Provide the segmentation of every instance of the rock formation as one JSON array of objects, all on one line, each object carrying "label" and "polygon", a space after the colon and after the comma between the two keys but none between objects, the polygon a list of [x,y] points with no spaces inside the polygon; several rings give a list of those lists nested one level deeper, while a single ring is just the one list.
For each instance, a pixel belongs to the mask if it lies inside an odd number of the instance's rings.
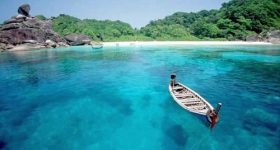
[{"label": "rock formation", "polygon": [[0,50],[15,49],[25,49],[36,48],[53,47],[66,46],[68,45],[66,40],[58,35],[57,33],[53,31],[52,26],[52,24],[50,20],[42,21],[34,17],[30,17],[29,10],[30,12],[30,6],[27,4],[23,4],[25,5],[20,6],[18,10],[18,15],[4,22],[4,24],[0,26]]},{"label": "rock formation", "polygon": [[246,41],[257,42],[263,41],[263,38],[258,34],[254,34],[256,35],[248,36],[246,37]]},{"label": "rock formation", "polygon": [[66,41],[67,41],[69,45],[73,46],[82,45],[89,45],[91,44],[91,40],[88,36],[80,34],[70,34],[68,35],[67,35],[64,37]]},{"label": "rock formation", "polygon": [[275,44],[280,44],[280,30],[274,30],[270,31],[265,34],[261,35],[262,34],[257,34],[250,36],[246,37],[246,41],[259,42],[269,42]]},{"label": "rock formation", "polygon": [[30,9],[30,5],[28,4],[25,4],[21,5],[18,9],[18,14],[22,14],[21,15],[29,17],[30,16],[29,13]]},{"label": "rock formation", "polygon": [[280,30],[273,30],[275,31],[268,32],[267,35],[267,41],[275,44],[280,44]]}]

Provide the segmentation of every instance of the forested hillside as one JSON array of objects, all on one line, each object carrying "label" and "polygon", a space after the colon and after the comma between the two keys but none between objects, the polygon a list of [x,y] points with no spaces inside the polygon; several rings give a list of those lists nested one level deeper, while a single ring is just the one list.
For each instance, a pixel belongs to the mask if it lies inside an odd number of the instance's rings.
[{"label": "forested hillside", "polygon": [[79,33],[84,34],[89,36],[94,40],[104,40],[108,41],[119,38],[122,36],[132,36],[136,35],[136,30],[133,29],[129,24],[119,21],[109,21],[111,20],[100,21],[92,19],[89,19],[81,20],[77,18],[66,15],[61,15],[53,19],[53,29],[63,36],[72,33]]},{"label": "forested hillside", "polygon": [[81,20],[67,15],[61,15],[53,19],[53,26],[55,31],[62,35],[65,35],[71,33],[81,33],[90,36],[93,40],[110,41],[139,40],[216,40],[233,40],[237,39],[244,40],[245,37],[256,34],[264,34],[270,30],[280,29],[280,0],[234,0],[223,4],[219,10],[204,10],[194,13],[178,12],[159,20],[152,21],[147,25],[139,30],[132,28],[129,24],[119,21],[108,21],[110,20],[101,21],[90,19]]},{"label": "forested hillside", "polygon": [[188,30],[191,34],[200,38],[226,38],[230,40],[237,39],[242,39],[247,36],[258,33],[266,32],[273,29],[280,29],[280,0],[233,0],[223,4],[221,10],[212,10],[208,11],[204,10],[196,13],[189,13],[179,12],[160,20],[153,21],[145,27],[141,29],[141,33],[147,36],[155,37],[157,36],[161,36],[165,31],[158,30],[166,26],[175,25],[179,25],[184,27],[187,32]]}]

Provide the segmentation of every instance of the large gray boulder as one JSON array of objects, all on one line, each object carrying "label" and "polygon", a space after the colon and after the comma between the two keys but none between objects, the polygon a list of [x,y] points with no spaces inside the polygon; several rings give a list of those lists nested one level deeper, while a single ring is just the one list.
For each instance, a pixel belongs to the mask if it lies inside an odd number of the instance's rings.
[{"label": "large gray boulder", "polygon": [[248,36],[246,37],[246,41],[256,42],[263,41],[263,39],[259,34],[255,34],[255,35]]},{"label": "large gray boulder", "polygon": [[267,33],[267,41],[275,44],[280,44],[280,30],[273,30],[275,31],[271,31]]},{"label": "large gray boulder", "polygon": [[21,5],[18,9],[18,14],[19,14],[29,17],[30,16],[29,11],[30,13],[30,5],[28,4],[25,4]]},{"label": "large gray boulder", "polygon": [[50,40],[46,40],[46,42],[45,42],[48,47],[52,47],[53,48],[57,47],[57,43],[53,42],[55,41]]},{"label": "large gray boulder", "polygon": [[40,43],[44,43],[47,39],[51,40],[55,42],[66,42],[65,40],[52,30],[51,22],[46,21],[42,21],[36,18],[31,18],[21,23],[17,23],[5,24],[0,28],[0,42],[4,43],[8,43],[13,45],[22,44],[24,40],[34,40],[39,42]]},{"label": "large gray boulder", "polygon": [[88,36],[81,34],[70,34],[68,35],[67,35],[64,37],[66,41],[67,41],[69,45],[73,46],[84,45],[90,45],[91,41],[91,40]]}]

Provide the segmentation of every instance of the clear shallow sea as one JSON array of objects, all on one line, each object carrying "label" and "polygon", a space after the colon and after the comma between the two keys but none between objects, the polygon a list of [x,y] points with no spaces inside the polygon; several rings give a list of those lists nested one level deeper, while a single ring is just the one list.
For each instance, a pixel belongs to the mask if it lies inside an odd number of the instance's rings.
[{"label": "clear shallow sea", "polygon": [[[154,46],[132,47],[109,47],[93,51],[90,47],[75,47],[45,50],[0,53],[0,149],[15,150],[47,150],[95,149],[114,150],[153,150],[157,149],[170,150],[184,149],[197,150],[203,149],[212,150],[235,150],[239,149],[262,150],[279,150],[280,138],[280,46]],[[172,71],[176,73],[179,81],[187,85],[199,93],[215,107],[218,102],[223,102],[220,121],[212,131],[198,118],[181,108],[171,97],[168,91],[169,76]]]}]

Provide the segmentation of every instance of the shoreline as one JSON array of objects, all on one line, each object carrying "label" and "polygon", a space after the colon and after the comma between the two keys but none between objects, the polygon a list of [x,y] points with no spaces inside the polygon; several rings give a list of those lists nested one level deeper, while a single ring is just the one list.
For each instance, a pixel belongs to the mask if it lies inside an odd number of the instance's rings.
[{"label": "shoreline", "polygon": [[275,44],[267,42],[257,42],[239,41],[126,41],[122,42],[102,42],[103,46],[133,46],[158,45],[275,45]]},{"label": "shoreline", "polygon": [[[250,45],[254,46],[254,45],[258,46],[273,45],[278,45],[280,44],[275,44],[268,42],[257,42],[239,41],[125,41],[121,42],[105,42],[99,43],[104,47],[112,47],[131,46],[178,46],[183,45],[204,46],[202,45],[209,46],[219,46],[234,45],[239,46],[237,45],[243,46],[241,45],[246,45],[250,46]],[[18,45],[10,49],[0,51],[0,52],[9,51],[18,51],[35,50],[47,48],[40,45],[24,44],[22,45]],[[89,45],[80,45],[83,46],[91,46]],[[60,48],[62,47],[58,47],[56,48]]]}]

